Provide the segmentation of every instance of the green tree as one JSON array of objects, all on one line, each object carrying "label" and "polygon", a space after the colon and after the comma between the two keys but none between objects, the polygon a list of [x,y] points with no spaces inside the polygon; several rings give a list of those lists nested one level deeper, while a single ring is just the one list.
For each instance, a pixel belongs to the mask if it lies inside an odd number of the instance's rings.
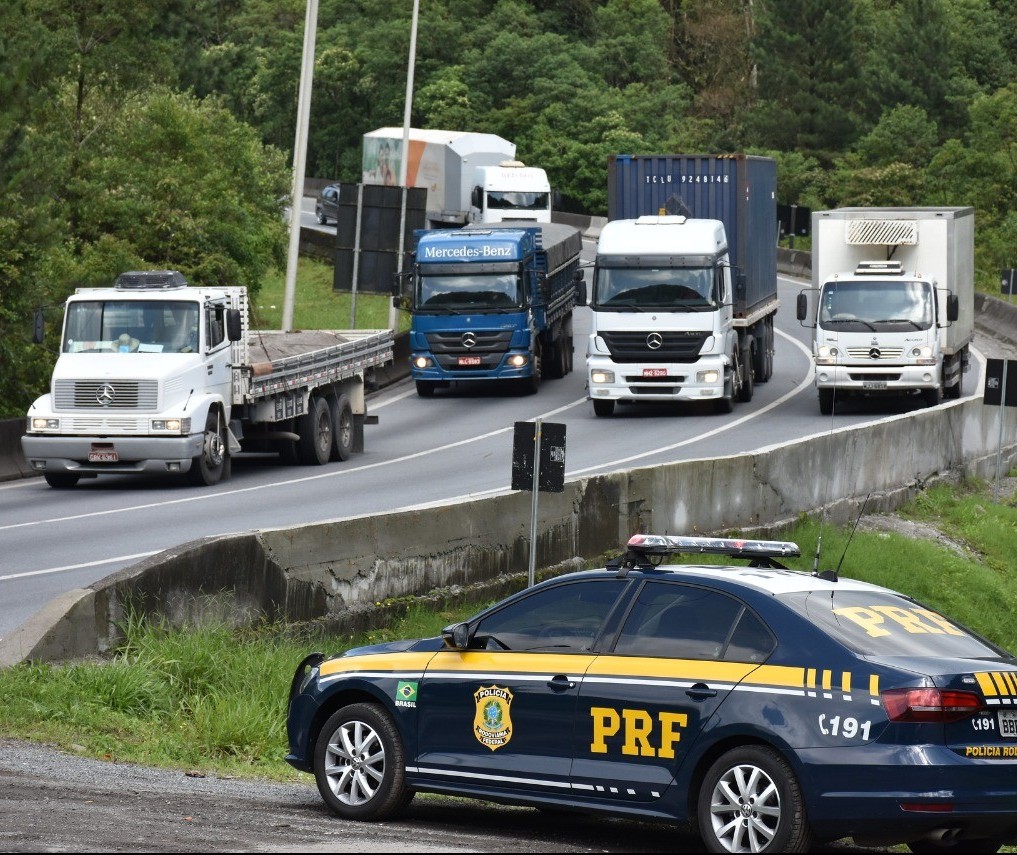
[{"label": "green tree", "polygon": [[897,162],[924,169],[938,146],[938,128],[923,108],[913,105],[899,105],[885,111],[877,125],[856,143],[855,149],[863,162],[873,166],[883,166]]}]

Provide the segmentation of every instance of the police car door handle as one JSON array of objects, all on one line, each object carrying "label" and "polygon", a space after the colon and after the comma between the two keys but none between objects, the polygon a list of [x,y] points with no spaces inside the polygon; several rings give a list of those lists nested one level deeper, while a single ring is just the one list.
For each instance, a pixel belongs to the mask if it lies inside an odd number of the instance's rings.
[{"label": "police car door handle", "polygon": [[690,698],[697,699],[703,699],[715,697],[717,695],[717,691],[709,688],[705,683],[697,683],[688,689],[686,693]]},{"label": "police car door handle", "polygon": [[557,675],[546,684],[553,691],[557,692],[564,691],[575,688],[576,683],[564,675]]}]

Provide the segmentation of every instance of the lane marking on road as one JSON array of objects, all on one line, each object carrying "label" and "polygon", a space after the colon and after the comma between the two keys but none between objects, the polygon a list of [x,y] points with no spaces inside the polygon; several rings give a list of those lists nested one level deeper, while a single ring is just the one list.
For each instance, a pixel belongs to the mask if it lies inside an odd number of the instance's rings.
[{"label": "lane marking on road", "polygon": [[141,559],[159,554],[159,550],[121,556],[76,564],[19,573],[0,575],[0,582],[5,581],[81,569],[115,563]]}]

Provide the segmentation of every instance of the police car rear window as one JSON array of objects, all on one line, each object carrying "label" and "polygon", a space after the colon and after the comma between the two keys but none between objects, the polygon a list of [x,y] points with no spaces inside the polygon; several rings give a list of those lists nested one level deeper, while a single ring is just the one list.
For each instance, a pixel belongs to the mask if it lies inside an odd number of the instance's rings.
[{"label": "police car rear window", "polygon": [[1005,653],[939,613],[903,596],[872,591],[812,591],[788,595],[784,601],[832,637],[859,653],[869,655],[906,655],[969,658],[997,657]]}]

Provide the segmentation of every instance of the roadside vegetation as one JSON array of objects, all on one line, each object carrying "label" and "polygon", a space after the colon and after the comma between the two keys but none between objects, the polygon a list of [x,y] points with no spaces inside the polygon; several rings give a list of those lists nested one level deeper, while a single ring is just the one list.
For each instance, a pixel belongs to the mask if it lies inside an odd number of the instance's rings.
[{"label": "roadside vegetation", "polygon": [[[333,291],[334,266],[326,262],[300,256],[297,267],[292,329],[388,329],[391,295],[374,292],[357,292],[355,299],[350,291]],[[285,294],[285,270],[273,270],[264,276],[256,296],[252,300],[252,316],[257,329],[281,329]],[[397,316],[396,332],[409,330],[410,317],[407,312],[400,311]]]},{"label": "roadside vegetation", "polygon": [[[333,653],[361,644],[438,634],[443,626],[474,614],[488,603],[460,601],[438,607],[426,599],[380,603],[378,628],[356,636],[325,635],[312,627],[275,624],[239,629],[223,624],[176,630],[141,620],[127,619],[124,644],[108,657],[57,664],[27,663],[0,672],[0,733],[7,737],[43,741],[86,756],[211,774],[311,783],[310,777],[295,772],[282,760],[287,749],[285,722],[289,683],[297,663],[311,650]],[[816,565],[816,546],[820,543],[819,570],[840,568],[841,575],[875,582],[911,595],[1013,652],[1017,647],[1017,495],[1002,496],[995,504],[992,484],[971,482],[928,489],[893,517],[901,523],[896,531],[884,533],[853,526],[835,527],[816,518],[802,518],[792,529],[777,536],[798,542],[804,554],[789,565],[808,572]],[[919,539],[908,533],[908,521],[934,526],[943,538]],[[519,573],[519,587],[525,586],[525,572]]]}]

